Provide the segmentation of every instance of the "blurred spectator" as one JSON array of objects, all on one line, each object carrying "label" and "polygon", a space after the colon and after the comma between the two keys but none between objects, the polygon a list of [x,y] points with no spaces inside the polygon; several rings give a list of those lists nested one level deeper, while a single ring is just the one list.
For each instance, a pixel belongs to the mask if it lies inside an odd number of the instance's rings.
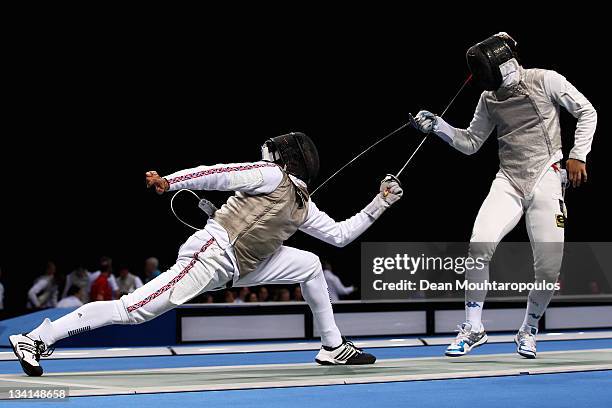
[{"label": "blurred spectator", "polygon": [[57,304],[56,308],[74,308],[79,307],[83,305],[83,298],[85,294],[85,288],[80,287],[73,284],[68,290],[66,297],[62,298]]},{"label": "blurred spectator", "polygon": [[111,273],[107,270],[99,272],[98,276],[92,285],[90,295],[90,300],[94,301],[113,300],[113,290],[111,286],[110,281]]},{"label": "blurred spectator", "polygon": [[226,290],[224,296],[224,302],[227,303],[234,303],[235,297],[234,298],[234,293],[230,290]]},{"label": "blurred spectator", "polygon": [[121,267],[119,271],[119,275],[117,279],[116,279],[118,287],[118,296],[122,296],[131,293],[137,289],[143,286],[141,279],[137,276],[130,273],[128,267]]},{"label": "blurred spectator", "polygon": [[269,300],[269,293],[268,289],[264,286],[260,286],[258,290],[258,298],[260,302],[265,302]]},{"label": "blurred spectator", "polygon": [[99,263],[99,270],[91,273],[90,276],[90,281],[91,281],[89,293],[90,293],[90,300],[100,300],[91,297],[91,293],[93,290],[93,286],[96,281],[100,278],[102,274],[106,275],[105,279],[101,279],[107,282],[110,287],[111,293],[111,300],[118,294],[119,290],[117,282],[112,272],[112,259],[107,256],[101,256]]},{"label": "blurred spectator", "polygon": [[283,288],[279,290],[278,297],[278,301],[285,302],[291,301],[290,295],[290,291],[286,288]]},{"label": "blurred spectator", "polygon": [[247,287],[242,287],[239,289],[238,296],[234,301],[234,303],[242,303],[246,302],[247,297],[250,293],[250,289]]},{"label": "blurred spectator", "polygon": [[589,294],[601,294],[601,291],[599,285],[597,281],[590,281],[589,284]]},{"label": "blurred spectator", "polygon": [[[0,282],[0,315],[4,309],[4,287],[1,281]],[[0,267],[0,278],[2,278],[2,270]]]},{"label": "blurred spectator", "polygon": [[56,306],[58,299],[58,286],[56,278],[56,266],[53,262],[49,261],[46,266],[45,274],[38,278],[28,292],[28,296],[27,309],[39,309],[52,307]]},{"label": "blurred spectator", "polygon": [[332,267],[330,263],[326,261],[322,262],[324,276],[326,281],[328,285],[328,289],[331,301],[335,302],[339,300],[339,296],[348,295],[354,292],[357,289],[353,286],[344,286],[339,277],[332,272]]},{"label": "blurred spectator", "polygon": [[298,301],[304,301],[304,299],[302,295],[301,286],[300,287],[299,285],[295,287],[293,291],[293,300]]},{"label": "blurred spectator", "polygon": [[258,302],[258,297],[256,292],[250,292],[247,297],[246,300],[246,302]]},{"label": "blurred spectator", "polygon": [[69,289],[73,286],[83,289],[83,296],[81,299],[83,303],[87,303],[90,290],[93,280],[91,276],[93,274],[80,266],[66,276],[62,299],[67,297]]},{"label": "blurred spectator", "polygon": [[205,303],[209,304],[214,303],[214,298],[212,294],[206,294],[204,299],[204,303]]},{"label": "blurred spectator", "polygon": [[159,267],[159,260],[154,257],[150,257],[145,260],[144,271],[144,284],[150,281],[161,274]]}]

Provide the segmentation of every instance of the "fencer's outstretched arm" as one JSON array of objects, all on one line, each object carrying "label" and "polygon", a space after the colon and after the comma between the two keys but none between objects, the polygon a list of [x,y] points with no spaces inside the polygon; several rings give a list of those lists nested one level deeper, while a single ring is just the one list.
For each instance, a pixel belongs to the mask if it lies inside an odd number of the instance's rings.
[{"label": "fencer's outstretched arm", "polygon": [[403,191],[397,182],[386,179],[381,184],[380,192],[376,196],[365,208],[355,215],[344,221],[338,222],[333,219],[323,211],[319,210],[315,203],[311,199],[309,202],[308,216],[305,222],[300,228],[300,230],[325,242],[340,247],[345,246],[362,234],[365,230],[371,226],[378,217],[389,207],[402,197]]},{"label": "fencer's outstretched arm", "polygon": [[546,71],[544,78],[544,84],[546,92],[552,102],[557,104],[563,107],[577,119],[574,145],[569,154],[569,158],[586,162],[586,157],[590,151],[597,123],[597,112],[593,106],[584,95],[577,90],[566,78],[554,71]]},{"label": "fencer's outstretched arm", "polygon": [[472,121],[467,129],[462,129],[453,127],[441,118],[427,111],[420,111],[415,118],[420,130],[426,133],[431,131],[439,137],[458,150],[465,154],[470,155],[478,151],[483,144],[488,138],[496,126],[490,118],[483,92],[477,105]]},{"label": "fencer's outstretched arm", "polygon": [[155,186],[157,192],[174,191],[182,189],[203,190],[238,191],[250,194],[265,194],[274,191],[282,180],[283,174],[276,164],[263,161],[249,163],[219,164],[209,166],[201,166],[176,172],[162,178],[155,172],[146,172],[147,187]]},{"label": "fencer's outstretched arm", "polygon": [[470,155],[477,152],[493,131],[495,126],[489,115],[486,103],[482,94],[475,110],[473,118],[467,129],[461,129],[453,127],[441,118],[439,118],[433,132],[452,146],[464,154]]}]

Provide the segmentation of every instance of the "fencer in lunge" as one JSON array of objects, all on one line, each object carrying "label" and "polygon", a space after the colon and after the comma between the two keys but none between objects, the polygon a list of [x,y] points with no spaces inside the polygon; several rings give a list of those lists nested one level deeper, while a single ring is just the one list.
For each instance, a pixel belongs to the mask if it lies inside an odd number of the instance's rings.
[{"label": "fencer in lunge", "polygon": [[[560,271],[563,253],[564,229],[567,216],[563,193],[568,172],[570,182],[576,187],[587,180],[586,162],[596,127],[597,115],[591,103],[571,84],[555,71],[540,69],[526,69],[519,65],[515,41],[506,33],[497,33],[467,50],[467,61],[474,80],[483,90],[468,129],[455,128],[429,111],[421,110],[415,118],[419,129],[425,133],[432,132],[461,152],[469,155],[475,153],[496,128],[499,147],[500,169],[477,215],[470,240],[470,255],[487,261],[484,268],[467,270],[465,278],[470,282],[481,283],[489,279],[489,261],[502,238],[515,227],[524,214],[533,252],[535,278],[536,282],[556,282]],[[465,298],[466,322],[461,325],[457,337],[446,350],[447,356],[461,356],[488,340],[481,320],[486,291],[467,290]],[[527,309],[524,320],[515,338],[518,353],[525,358],[535,358],[538,323],[554,294],[554,290],[532,290],[528,295]],[[559,166],[563,158],[561,147],[560,110],[561,106],[577,119],[574,145],[566,162],[567,172]]]},{"label": "fencer in lunge", "polygon": [[89,303],[52,322],[48,319],[30,333],[10,336],[10,341],[25,373],[31,376],[43,375],[39,359],[48,354],[51,346],[63,338],[111,324],[136,324],[148,321],[206,291],[223,288],[229,284],[237,287],[265,284],[283,284],[300,283],[304,298],[310,307],[321,336],[322,347],[314,360],[321,365],[349,364],[372,364],[376,360],[374,356],[359,349],[342,337],[335,323],[326,283],[319,258],[312,253],[283,245],[284,241],[299,230],[336,246],[347,245],[361,234],[391,205],[402,197],[402,189],[394,179],[384,179],[376,196],[363,210],[345,221],[337,222],[320,210],[310,198],[308,191],[318,172],[319,166],[318,152],[312,140],[302,133],[291,133],[266,140],[262,147],[262,161],[250,163],[212,165],[183,170],[162,178],[154,171],[146,173],[146,183],[160,194],[181,189],[234,191],[235,195],[211,215],[204,229],[195,233],[180,247],[177,262],[168,271],[118,300]]}]

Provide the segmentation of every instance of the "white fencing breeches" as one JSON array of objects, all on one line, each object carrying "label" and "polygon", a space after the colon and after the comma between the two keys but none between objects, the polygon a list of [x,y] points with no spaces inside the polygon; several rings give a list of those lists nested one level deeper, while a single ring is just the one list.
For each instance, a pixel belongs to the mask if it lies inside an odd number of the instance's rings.
[{"label": "white fencing breeches", "polygon": [[[470,256],[477,257],[490,261],[498,244],[517,224],[524,213],[528,233],[533,251],[534,263],[535,281],[556,282],[560,271],[563,253],[565,207],[562,190],[561,176],[558,170],[550,166],[546,171],[530,196],[524,197],[515,189],[507,177],[500,171],[493,182],[489,193],[482,205],[477,216],[470,241]],[[528,314],[533,314],[530,324],[535,324],[546,308],[555,291],[531,291],[529,295]],[[474,291],[466,290],[466,310],[470,321],[470,308],[477,309],[482,306],[487,291]],[[483,270],[466,270],[466,280],[477,283],[489,279],[488,262]],[[480,318],[478,310],[473,310],[478,316],[472,324],[477,324]]]},{"label": "white fencing breeches", "polygon": [[192,236],[180,247],[177,262],[170,269],[128,295],[123,296],[120,300],[125,310],[128,323],[141,323],[149,320],[173,308],[186,302],[204,292],[225,286],[228,281],[232,280],[234,273],[234,266],[228,254],[218,246],[214,238],[204,231],[200,231]]},{"label": "white fencing breeches", "polygon": [[220,249],[215,240],[206,231],[201,231],[193,235],[181,246],[176,263],[168,270],[134,291],[118,300],[93,302],[83,306],[53,322],[47,320],[29,334],[35,338],[39,338],[49,346],[62,338],[112,324],[139,324],[152,319],[206,291],[222,287],[233,278],[234,272],[233,264],[226,252]]},{"label": "white fencing breeches", "polygon": [[[528,235],[532,243],[552,243],[564,241],[564,228],[558,224],[558,215],[562,215],[560,204],[563,204],[563,198],[560,174],[551,166],[542,177],[531,196],[524,198],[512,185],[508,178],[500,171],[493,182],[489,193],[482,205],[477,216],[470,241],[472,243],[482,243],[486,245],[472,245],[473,250],[477,250],[472,256],[481,256],[488,260],[492,257],[496,247],[506,234],[516,226],[524,213]],[[536,275],[538,262],[541,261],[539,254],[534,253],[536,264]]]},{"label": "white fencing breeches", "polygon": [[[205,231],[201,231],[188,239],[180,249],[176,264],[166,271],[140,288],[118,300],[89,303],[53,322],[47,320],[29,334],[50,345],[63,338],[86,331],[112,324],[138,324],[152,319],[204,292],[223,287],[234,278],[234,263],[228,254],[219,247],[214,239]],[[254,271],[236,281],[234,286],[250,286],[266,284],[285,284],[300,283],[304,297],[312,311],[324,345],[334,347],[341,344],[342,339],[334,320],[332,307],[319,258],[310,252],[283,246]]]},{"label": "white fencing breeches", "polygon": [[331,347],[339,346],[342,342],[341,334],[336,325],[327,285],[324,277],[320,260],[315,254],[287,246],[281,246],[271,257],[266,260],[254,271],[245,276],[238,279],[234,286],[248,286],[270,284],[287,284],[300,283],[303,296],[312,311],[315,324],[321,335],[321,340],[324,345]]}]

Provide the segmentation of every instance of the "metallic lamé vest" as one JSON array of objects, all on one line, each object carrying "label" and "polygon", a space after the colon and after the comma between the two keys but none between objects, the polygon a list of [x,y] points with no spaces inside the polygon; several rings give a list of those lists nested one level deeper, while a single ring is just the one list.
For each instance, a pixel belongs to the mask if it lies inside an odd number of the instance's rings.
[{"label": "metallic lam\u00e9 vest", "polygon": [[291,236],[296,232],[306,219],[308,208],[308,194],[306,190],[293,183],[288,175],[284,171],[282,180],[276,189],[269,194],[249,195],[238,192],[227,201],[214,215],[214,220],[222,226],[228,233],[237,261],[240,275],[244,276],[255,269],[261,262],[270,256]]},{"label": "metallic lam\u00e9 vest", "polygon": [[499,145],[499,156],[501,169],[523,195],[528,196],[533,190],[546,165],[557,151],[561,149],[561,135],[559,117],[559,106],[549,99],[545,91],[544,82],[545,70],[537,69],[522,69],[520,83],[514,87],[484,94],[487,109],[491,118],[496,125]]}]

